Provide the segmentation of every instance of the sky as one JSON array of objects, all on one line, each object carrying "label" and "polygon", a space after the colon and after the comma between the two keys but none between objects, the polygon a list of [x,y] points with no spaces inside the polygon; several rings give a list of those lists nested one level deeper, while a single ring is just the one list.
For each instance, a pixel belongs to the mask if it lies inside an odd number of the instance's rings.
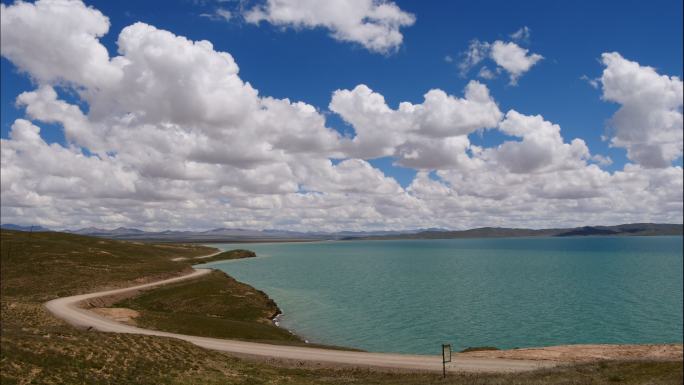
[{"label": "sky", "polygon": [[531,1],[436,2],[352,0],[165,1],[161,2],[44,0],[35,2],[2,2],[0,135],[2,139],[2,223],[37,224],[56,229],[125,226],[151,230],[229,227],[302,230],[402,230],[424,228],[464,229],[482,226],[544,227],[651,222],[682,223],[682,1],[567,2]]}]

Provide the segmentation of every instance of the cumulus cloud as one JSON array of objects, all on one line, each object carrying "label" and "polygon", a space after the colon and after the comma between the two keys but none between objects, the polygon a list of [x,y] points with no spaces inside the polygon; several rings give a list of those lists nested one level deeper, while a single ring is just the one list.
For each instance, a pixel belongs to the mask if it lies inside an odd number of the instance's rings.
[{"label": "cumulus cloud", "polygon": [[[93,193],[101,197],[129,197],[136,192],[136,177],[134,172],[125,169],[122,165],[107,158],[87,157],[79,150],[66,148],[55,144],[49,145],[40,137],[40,128],[26,120],[17,119],[12,126],[9,140],[2,140],[2,192],[3,200],[8,199],[3,205],[21,204],[26,202],[24,195],[31,197],[28,202],[37,199],[36,203],[40,205],[50,204],[56,201],[53,197],[76,198],[89,193]],[[39,178],[34,173],[40,173]]]},{"label": "cumulus cloud", "polygon": [[[470,42],[467,50],[461,54],[461,61],[459,64],[460,76],[465,77],[470,70],[486,59],[491,59],[497,66],[497,72],[505,70],[509,75],[511,85],[516,85],[519,78],[538,62],[543,59],[543,56],[535,53],[529,53],[529,50],[520,46],[514,42],[505,42],[498,39],[492,43],[484,42],[475,39]],[[514,40],[519,41],[526,41],[530,35],[529,29],[525,27],[511,35]],[[485,66],[479,70],[478,76],[488,80],[494,78],[494,73]]]},{"label": "cumulus cloud", "polygon": [[630,159],[647,168],[659,168],[668,167],[673,161],[682,156],[683,136],[682,102],[683,94],[682,80],[675,76],[659,75],[655,69],[624,58],[617,52],[602,54],[602,61],[605,67],[600,80],[603,92],[603,99],[620,104],[620,108],[610,120],[610,129],[611,142],[613,146],[625,148]]},{"label": "cumulus cloud", "polygon": [[[239,68],[230,54],[216,51],[208,41],[192,41],[143,23],[137,23],[122,29],[117,41],[119,56],[110,58],[93,33],[87,40],[69,39],[55,40],[49,50],[40,45],[44,26],[54,19],[67,37],[80,32],[83,27],[107,20],[99,12],[78,2],[21,3],[3,9],[3,27],[16,24],[23,32],[3,34],[2,53],[37,81],[38,89],[17,96],[17,105],[25,109],[27,117],[37,122],[54,123],[63,126],[68,147],[45,143],[40,137],[39,126],[24,120],[17,121],[10,137],[2,142],[3,220],[24,221],[27,209],[47,225],[61,217],[111,225],[135,222],[149,226],[198,225],[201,212],[217,221],[228,221],[235,225],[265,226],[278,218],[260,214],[258,207],[282,208],[283,217],[292,218],[304,215],[302,205],[311,204],[310,194],[325,193],[325,199],[317,199],[309,208],[312,217],[321,214],[325,205],[334,205],[326,212],[342,216],[343,196],[353,193],[357,199],[372,200],[372,196],[406,195],[396,182],[360,159],[349,160],[333,166],[329,158],[340,154],[340,134],[325,126],[325,118],[316,108],[306,103],[262,96],[239,76]],[[90,70],[72,71],[73,63],[51,67],[49,75],[36,60],[41,52],[16,47],[35,46],[50,52],[71,52],[73,57],[57,55],[43,60],[65,61],[80,57],[79,63],[88,63],[90,55],[97,59],[98,67],[112,69],[113,77],[93,80]],[[78,106],[60,99],[55,87],[71,88],[88,108],[87,114]],[[57,17],[69,7],[82,12],[80,19]],[[88,52],[75,53],[84,40],[91,45]],[[377,210],[368,209],[364,216],[378,216]],[[333,186],[354,186],[353,192]],[[175,207],[191,217],[185,221]],[[243,212],[244,220],[232,213],[253,209]]]},{"label": "cumulus cloud", "polygon": [[530,69],[534,65],[544,57],[538,54],[529,54],[529,50],[521,47],[515,43],[511,42],[507,43],[497,40],[491,46],[490,56],[496,64],[508,72],[510,77],[510,84],[516,84],[519,77]]},{"label": "cumulus cloud", "polygon": [[91,87],[105,86],[117,82],[121,75],[121,70],[109,60],[109,55],[105,47],[100,44],[98,38],[107,33],[110,25],[109,19],[100,12],[75,0],[46,0],[34,4],[18,2],[11,6],[0,5],[0,36],[3,55],[36,80],[47,83],[70,82]]},{"label": "cumulus cloud", "polygon": [[585,160],[589,158],[589,150],[583,140],[575,139],[570,143],[564,143],[560,130],[560,126],[544,120],[542,116],[528,116],[521,114],[511,109],[498,127],[503,133],[523,139],[519,141],[508,141],[496,148],[486,150],[483,156],[491,158],[513,173],[531,173],[541,171],[554,171],[580,168],[585,165]]},{"label": "cumulus cloud", "polygon": [[[682,167],[651,168],[638,160],[613,173],[601,169],[607,158],[591,153],[582,139],[565,140],[560,127],[539,115],[525,115],[514,110],[502,113],[486,85],[471,80],[459,96],[437,89],[427,90],[422,101],[389,106],[381,93],[363,85],[333,92],[329,108],[354,128],[348,138],[327,126],[325,113],[305,102],[264,96],[240,75],[240,68],[230,53],[217,51],[209,41],[194,41],[140,22],[123,28],[117,39],[118,53],[112,57],[98,40],[110,27],[105,15],[76,1],[41,0],[2,7],[2,54],[35,81],[36,89],[17,95],[16,104],[26,115],[13,123],[9,136],[1,140],[0,184],[3,222],[39,224],[55,228],[136,226],[148,229],[173,229],[229,227],[325,230],[401,229],[422,227],[529,226],[534,227],[639,221],[682,222]],[[647,136],[615,135],[612,143],[631,150],[642,143],[661,146],[663,158],[669,159],[670,126],[659,124],[678,112],[681,126],[681,107],[670,96],[652,94],[665,90],[681,97],[681,80],[650,74],[648,67],[627,65],[621,70],[603,76],[604,98],[622,104],[621,109],[645,108],[644,101],[626,91],[641,90],[649,99],[653,123]],[[406,189],[368,161],[390,155],[397,164],[419,170],[416,177]],[[498,146],[474,146],[470,136],[483,130],[499,130],[505,138]],[[44,123],[63,127],[66,144],[47,143],[40,129]],[[645,75],[661,87],[652,90],[639,79]],[[59,96],[68,91],[77,101],[69,102]]]},{"label": "cumulus cloud", "polygon": [[93,134],[88,119],[82,112],[78,106],[68,104],[65,101],[59,100],[56,92],[52,86],[48,85],[43,85],[34,91],[21,93],[16,100],[16,106],[25,108],[27,116],[33,119],[49,123],[58,123],[62,125],[66,137],[69,141],[82,144],[85,147],[98,151],[101,147],[101,141],[99,137]]},{"label": "cumulus cloud", "polygon": [[396,156],[398,164],[409,167],[424,169],[442,168],[457,165],[469,144],[467,135],[477,130],[496,126],[502,115],[486,86],[476,81],[472,81],[466,86],[464,98],[454,97],[436,88],[425,93],[423,103],[417,104],[403,101],[395,111],[387,105],[383,96],[364,85],[360,85],[351,90],[338,90],[334,92],[329,108],[354,127],[355,135],[353,139],[343,144],[348,155],[366,158],[373,158],[385,156]]},{"label": "cumulus cloud", "polygon": [[306,0],[267,0],[265,4],[256,6],[248,10],[244,14],[245,20],[250,23],[258,24],[262,21],[266,21],[276,26],[298,28],[324,28],[329,30],[332,37],[336,40],[357,43],[372,52],[389,53],[396,50],[402,44],[403,36],[399,29],[415,24],[415,16],[402,10],[393,2],[382,0],[330,0],[326,1]]}]

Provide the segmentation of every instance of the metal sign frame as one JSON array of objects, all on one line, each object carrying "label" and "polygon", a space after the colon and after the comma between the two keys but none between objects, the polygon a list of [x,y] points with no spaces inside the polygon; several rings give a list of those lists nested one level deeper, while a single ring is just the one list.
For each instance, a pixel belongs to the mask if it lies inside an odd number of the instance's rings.
[{"label": "metal sign frame", "polygon": [[446,364],[447,362],[451,362],[451,355],[452,351],[451,348],[451,344],[442,344],[443,374],[444,379],[446,376]]}]

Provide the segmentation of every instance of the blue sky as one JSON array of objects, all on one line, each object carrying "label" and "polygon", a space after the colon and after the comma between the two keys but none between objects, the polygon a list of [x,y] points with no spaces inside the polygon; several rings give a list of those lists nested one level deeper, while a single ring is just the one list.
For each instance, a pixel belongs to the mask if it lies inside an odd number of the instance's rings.
[{"label": "blue sky", "polygon": [[[682,77],[682,1],[623,1],[619,2],[583,1],[507,1],[451,2],[394,1],[400,9],[415,16],[415,24],[399,28],[404,42],[389,53],[373,52],[360,44],[333,39],[327,28],[293,28],[274,25],[266,21],[256,25],[245,21],[240,12],[263,2],[207,1],[85,1],[109,18],[111,25],[108,33],[99,40],[116,57],[118,33],[125,27],[139,21],[193,40],[209,40],[217,51],[229,52],[240,68],[239,77],[259,91],[259,95],[305,102],[317,108],[326,118],[326,125],[349,137],[354,136],[354,128],[328,109],[333,91],[363,84],[383,95],[388,105],[395,110],[400,102],[421,103],[425,93],[433,88],[461,98],[467,83],[475,78],[486,85],[502,112],[512,109],[526,115],[542,115],[545,120],[560,125],[563,138],[568,142],[575,138],[583,138],[591,153],[610,157],[614,163],[601,166],[607,172],[621,171],[628,161],[625,148],[612,147],[603,138],[609,120],[620,106],[616,103],[602,100],[602,90],[591,86],[587,80],[599,78],[605,67],[601,62],[601,53],[617,51],[626,59],[653,68],[660,74]],[[544,58],[521,75],[516,85],[511,85],[505,72],[490,80],[477,78],[478,64],[463,77],[458,66],[471,41],[492,42],[496,40],[511,41],[510,35],[523,27],[528,27],[532,35],[518,45]],[[14,99],[22,92],[32,90],[37,86],[9,60],[3,56],[1,80],[1,137],[6,138],[15,119],[25,117],[24,109],[14,107]],[[407,188],[419,170],[397,166],[392,156],[366,159],[373,166]],[[514,138],[495,129],[469,134],[470,143],[484,147],[494,147]],[[67,144],[59,123],[42,122],[41,136],[49,143]],[[61,98],[87,111],[88,105],[66,87],[55,87]],[[219,9],[229,10],[232,16],[229,20],[205,17]],[[490,61],[482,63],[493,69],[497,65]],[[672,165],[682,166],[680,156]]]}]

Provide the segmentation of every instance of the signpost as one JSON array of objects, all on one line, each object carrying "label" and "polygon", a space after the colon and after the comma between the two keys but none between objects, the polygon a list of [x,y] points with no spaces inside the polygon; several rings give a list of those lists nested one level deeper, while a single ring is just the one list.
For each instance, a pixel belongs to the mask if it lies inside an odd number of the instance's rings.
[{"label": "signpost", "polygon": [[447,362],[451,362],[451,345],[449,344],[442,344],[442,348],[443,368],[443,377],[446,378],[446,364]]}]

